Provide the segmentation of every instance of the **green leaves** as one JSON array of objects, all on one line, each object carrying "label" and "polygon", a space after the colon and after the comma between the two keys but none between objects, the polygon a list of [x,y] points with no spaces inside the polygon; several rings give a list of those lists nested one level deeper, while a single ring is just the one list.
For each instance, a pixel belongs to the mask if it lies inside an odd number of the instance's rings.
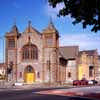
[{"label": "green leaves", "polygon": [[93,27],[92,28],[91,31],[98,32],[96,31],[100,30],[100,0],[48,0],[50,5],[53,7],[56,7],[56,5],[63,2],[65,6],[64,7],[60,9],[58,17],[59,15],[59,17],[62,16],[66,16],[70,14],[72,18],[76,19],[75,20],[73,23],[74,25],[78,23],[82,23],[83,24],[83,28],[86,28],[88,24],[89,25]]}]

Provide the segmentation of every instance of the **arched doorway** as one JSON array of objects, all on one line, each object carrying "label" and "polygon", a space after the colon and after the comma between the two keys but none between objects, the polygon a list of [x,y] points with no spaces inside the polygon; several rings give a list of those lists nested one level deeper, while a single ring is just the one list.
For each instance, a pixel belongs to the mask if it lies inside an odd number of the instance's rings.
[{"label": "arched doorway", "polygon": [[31,84],[35,82],[35,72],[32,66],[31,67],[30,65],[26,67],[24,73],[24,79],[25,83]]}]

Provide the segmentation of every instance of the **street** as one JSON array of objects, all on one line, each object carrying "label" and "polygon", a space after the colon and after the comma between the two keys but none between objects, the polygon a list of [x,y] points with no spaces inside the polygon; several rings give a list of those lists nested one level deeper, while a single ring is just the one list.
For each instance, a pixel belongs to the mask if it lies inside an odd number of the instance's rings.
[{"label": "street", "polygon": [[[47,89],[41,89],[37,88],[37,89],[23,90],[19,90],[15,91],[17,90],[7,91],[0,91],[0,100],[55,100],[53,99],[60,100],[96,100],[94,99],[90,99],[79,97],[74,97],[70,96],[72,97],[68,96],[70,97],[66,96],[53,95],[45,94],[41,94],[35,93],[40,91],[49,90]],[[50,88],[51,91],[53,88]]]}]

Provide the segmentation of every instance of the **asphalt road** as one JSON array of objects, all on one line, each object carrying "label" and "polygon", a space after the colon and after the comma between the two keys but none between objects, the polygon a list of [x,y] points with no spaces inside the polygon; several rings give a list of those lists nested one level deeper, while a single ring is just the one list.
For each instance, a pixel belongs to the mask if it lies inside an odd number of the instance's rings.
[{"label": "asphalt road", "polygon": [[41,91],[44,90],[48,90],[46,89],[32,89],[28,90],[21,90],[13,91],[15,90],[11,91],[0,91],[0,100],[93,100],[95,99],[91,99],[79,97],[70,97],[64,96],[50,95],[36,94],[35,92]]}]

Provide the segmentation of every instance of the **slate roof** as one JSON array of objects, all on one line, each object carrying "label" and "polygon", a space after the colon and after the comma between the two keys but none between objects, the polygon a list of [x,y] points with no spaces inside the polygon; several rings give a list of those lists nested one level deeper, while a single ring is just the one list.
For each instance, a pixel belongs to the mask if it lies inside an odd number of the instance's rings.
[{"label": "slate roof", "polygon": [[85,52],[87,55],[92,56],[96,53],[96,50],[84,50],[84,51],[80,51],[79,53],[79,57],[83,52]]},{"label": "slate roof", "polygon": [[79,47],[77,46],[62,46],[64,47],[60,47],[59,50],[59,57],[62,57],[66,59],[72,59],[77,57],[79,52]]}]

